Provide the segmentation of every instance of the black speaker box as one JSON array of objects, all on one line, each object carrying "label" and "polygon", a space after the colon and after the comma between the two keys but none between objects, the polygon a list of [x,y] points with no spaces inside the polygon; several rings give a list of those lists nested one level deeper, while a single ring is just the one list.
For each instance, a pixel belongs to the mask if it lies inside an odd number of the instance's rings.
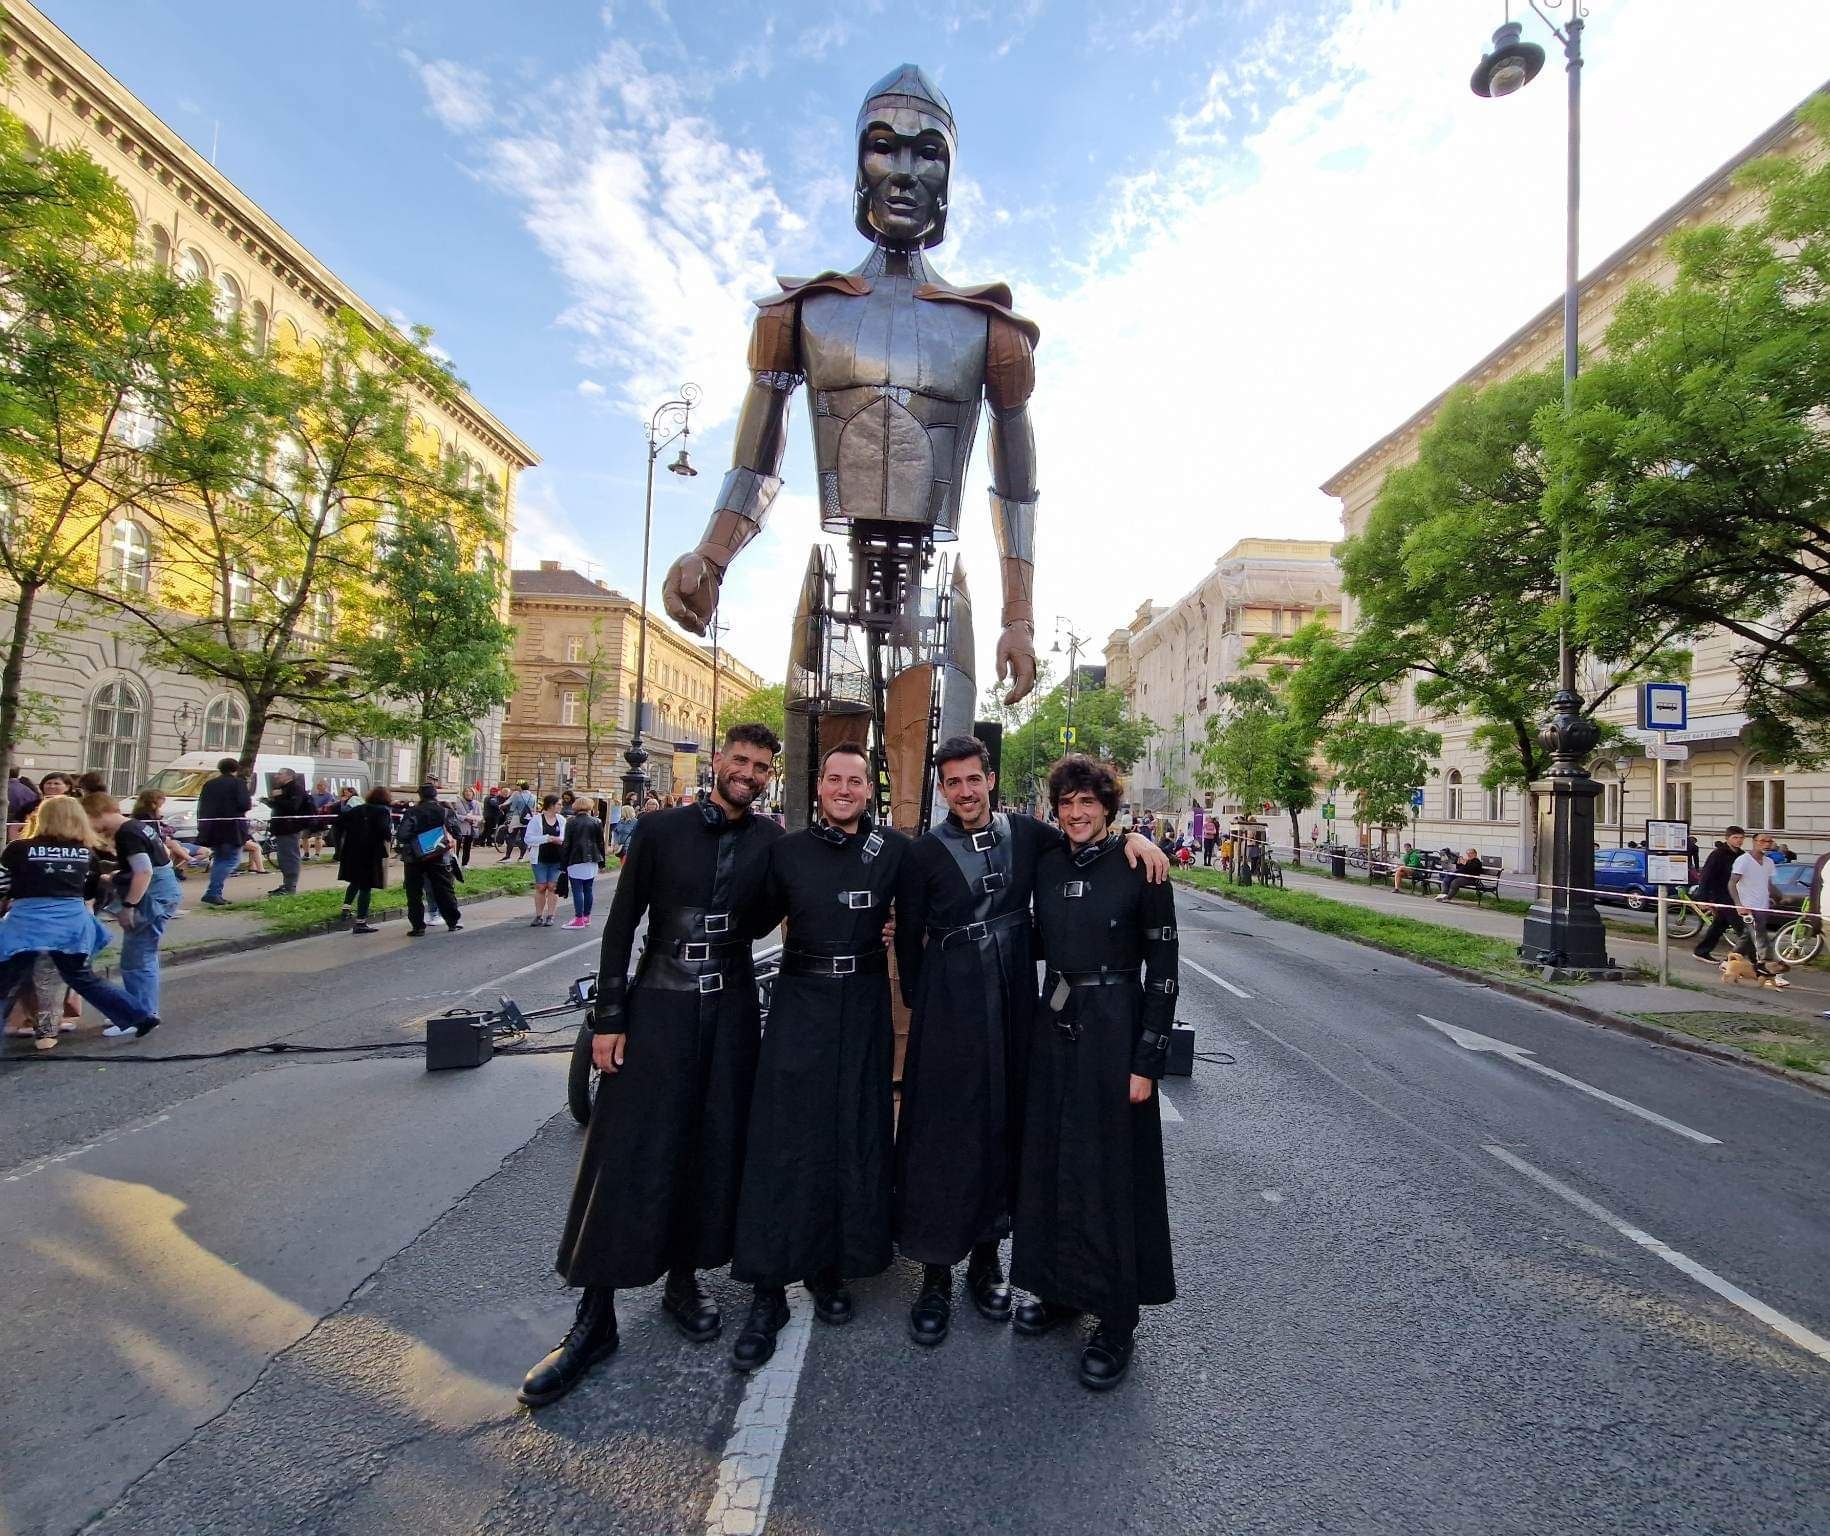
[{"label": "black speaker box", "polygon": [[1195,1032],[1191,1025],[1177,1023],[1172,1028],[1164,1074],[1185,1077],[1192,1076],[1194,1064]]},{"label": "black speaker box", "polygon": [[485,1015],[473,1011],[455,1010],[426,1020],[426,1069],[430,1071],[480,1067],[493,1057],[493,1028]]}]

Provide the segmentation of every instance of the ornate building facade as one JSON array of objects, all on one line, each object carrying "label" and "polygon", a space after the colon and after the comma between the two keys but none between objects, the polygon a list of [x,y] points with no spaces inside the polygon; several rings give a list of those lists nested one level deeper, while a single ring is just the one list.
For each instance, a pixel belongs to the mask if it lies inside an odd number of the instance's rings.
[{"label": "ornate building facade", "polygon": [[[1688,761],[1668,763],[1665,806],[1655,810],[1652,764],[1640,757],[1600,758],[1590,768],[1605,790],[1597,809],[1597,838],[1604,847],[1643,839],[1648,818],[1687,819],[1705,851],[1730,822],[1773,831],[1802,856],[1830,850],[1830,776],[1762,762],[1743,745],[1744,715],[1730,638],[1718,631],[1694,646],[1689,706],[1691,729],[1670,739],[1689,748]],[[1669,281],[1674,271],[1664,248],[1668,235],[1693,224],[1746,222],[1759,211],[1758,193],[1736,183],[1736,173],[1751,160],[1776,152],[1820,158],[1827,148],[1790,113],[1589,272],[1579,288],[1579,337],[1584,349],[1599,349],[1620,299],[1637,281]],[[1427,783],[1413,838],[1423,847],[1477,848],[1515,870],[1532,867],[1530,797],[1510,789],[1487,790],[1479,783],[1486,761],[1470,744],[1474,721],[1432,716],[1416,708],[1408,688],[1391,713],[1440,732],[1444,745]],[[1559,296],[1439,394],[1329,478],[1321,488],[1341,501],[1344,532],[1351,536],[1363,529],[1388,473],[1416,458],[1418,444],[1451,388],[1487,385],[1549,365],[1562,356],[1562,301]],[[1625,728],[1636,719],[1630,688],[1603,710],[1601,717]],[[1597,679],[1578,679],[1581,692],[1592,695]],[[1354,623],[1350,597],[1343,613],[1348,628]]]},{"label": "ornate building facade", "polygon": [[[602,582],[548,560],[536,568],[511,571],[510,615],[517,632],[513,667],[517,685],[503,729],[503,781],[523,780],[540,789],[576,788],[610,796],[618,793],[634,715],[641,605]],[[682,635],[664,616],[648,614],[644,736],[651,784],[660,795],[690,790],[696,769],[710,760],[715,712],[767,685],[766,679],[721,648],[714,666],[712,648]]]},{"label": "ornate building facade", "polygon": [[[0,27],[0,51],[8,67],[0,99],[42,143],[81,146],[117,181],[135,206],[144,254],[211,285],[220,311],[239,314],[257,345],[283,348],[311,343],[343,307],[380,329],[388,323],[247,195],[212,166],[27,0],[8,0]],[[241,700],[217,684],[151,664],[118,614],[98,604],[43,596],[23,683],[57,703],[59,720],[16,754],[20,767],[31,776],[50,768],[97,768],[124,795],[185,750],[237,751],[247,721]],[[502,524],[494,553],[496,569],[506,570],[518,474],[539,462],[531,448],[472,396],[463,392],[452,409],[427,402],[415,422],[425,446],[494,481]],[[263,741],[263,751],[365,763],[377,782],[400,783],[416,771],[412,747],[385,741],[327,740],[303,728],[275,725]],[[131,579],[158,561],[151,530],[121,514],[100,528],[95,553],[97,571]],[[495,777],[500,760],[500,712],[477,721],[470,746],[434,769],[447,784]]]},{"label": "ornate building facade", "polygon": [[1329,541],[1246,537],[1227,549],[1193,589],[1169,606],[1143,602],[1129,625],[1109,635],[1105,648],[1107,685],[1123,693],[1133,714],[1148,718],[1157,728],[1144,756],[1133,769],[1128,793],[1135,809],[1181,813],[1195,800],[1224,811],[1223,797],[1196,788],[1197,751],[1209,720],[1222,706],[1214,690],[1248,671],[1244,656],[1262,636],[1288,635],[1316,620],[1338,628],[1341,608],[1339,577]]}]

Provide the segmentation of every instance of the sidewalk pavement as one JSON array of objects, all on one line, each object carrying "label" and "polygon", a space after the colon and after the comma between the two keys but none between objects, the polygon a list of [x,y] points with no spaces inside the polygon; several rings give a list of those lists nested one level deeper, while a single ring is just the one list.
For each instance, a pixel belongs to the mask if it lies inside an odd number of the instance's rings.
[{"label": "sidewalk pavement", "polygon": [[[1672,986],[1662,987],[1650,982],[1595,982],[1557,989],[1599,1010],[1640,1015],[1707,1011],[1768,1012],[1813,1019],[1830,1007],[1830,973],[1811,965],[1795,969],[1787,976],[1792,985],[1784,991],[1722,982],[1717,967],[1697,962],[1691,951],[1692,941],[1670,941]],[[1352,879],[1346,880],[1285,866],[1287,887],[1361,907],[1515,942],[1521,937],[1522,918],[1462,899],[1449,904]],[[1607,947],[1612,958],[1623,967],[1643,966],[1656,975],[1659,952],[1655,936],[1638,939],[1610,929]]]}]

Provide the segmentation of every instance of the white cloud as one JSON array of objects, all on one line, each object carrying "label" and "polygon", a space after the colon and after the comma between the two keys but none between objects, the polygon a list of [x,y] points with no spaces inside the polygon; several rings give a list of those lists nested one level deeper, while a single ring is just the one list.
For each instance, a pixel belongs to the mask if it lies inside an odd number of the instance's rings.
[{"label": "white cloud", "polygon": [[599,399],[605,396],[607,392],[605,386],[592,379],[586,378],[580,380],[576,386],[576,391],[579,395],[588,399]]},{"label": "white cloud", "polygon": [[486,127],[492,120],[488,78],[481,70],[449,60],[422,61],[410,53],[405,58],[417,71],[427,93],[429,110],[445,126],[457,132],[474,132]]},{"label": "white cloud", "polygon": [[510,563],[513,568],[535,569],[542,560],[557,559],[570,569],[593,574],[606,570],[603,551],[595,549],[578,534],[573,520],[556,501],[550,479],[535,472],[517,482]]}]

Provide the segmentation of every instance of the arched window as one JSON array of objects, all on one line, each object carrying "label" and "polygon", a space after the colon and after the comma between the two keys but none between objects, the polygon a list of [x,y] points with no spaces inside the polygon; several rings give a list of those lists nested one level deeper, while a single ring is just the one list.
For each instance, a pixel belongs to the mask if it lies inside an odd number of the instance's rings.
[{"label": "arched window", "polygon": [[1446,786],[1446,820],[1455,821],[1463,820],[1463,788],[1462,775],[1460,769],[1451,769],[1447,775]]},{"label": "arched window", "polygon": [[150,545],[146,530],[131,518],[122,517],[115,522],[108,547],[107,570],[110,581],[120,590],[145,593],[150,586]]},{"label": "arched window", "polygon": [[151,260],[156,267],[169,270],[172,262],[172,242],[169,234],[162,225],[154,224],[149,232],[149,247]]},{"label": "arched window", "polygon": [[146,724],[146,713],[138,691],[126,679],[116,679],[102,685],[91,698],[87,714],[87,735],[84,757],[85,770],[100,773],[107,779],[110,793],[120,796],[132,793],[138,784]]},{"label": "arched window", "polygon": [[243,307],[243,294],[240,286],[234,277],[225,271],[217,273],[215,284],[214,307],[218,318],[225,323],[231,322],[241,315]]},{"label": "arched window", "polygon": [[180,255],[177,268],[179,277],[186,282],[200,282],[207,281],[209,274],[208,263],[201,253],[194,247],[185,247]]},{"label": "arched window", "polygon": [[317,750],[322,740],[322,734],[314,725],[303,722],[294,722],[291,743],[292,756],[312,756]]},{"label": "arched window", "polygon": [[202,749],[206,751],[239,752],[246,730],[246,708],[241,700],[232,695],[223,694],[211,699],[206,706],[203,718]]},{"label": "arched window", "polygon": [[256,352],[264,354],[267,349],[270,337],[270,317],[266,305],[256,300],[249,308],[249,329],[250,339]]},{"label": "arched window", "polygon": [[1777,831],[1784,830],[1786,825],[1786,781],[1782,774],[1757,761],[1750,761],[1744,771],[1745,789],[1745,821],[1750,832],[1760,830]]}]

